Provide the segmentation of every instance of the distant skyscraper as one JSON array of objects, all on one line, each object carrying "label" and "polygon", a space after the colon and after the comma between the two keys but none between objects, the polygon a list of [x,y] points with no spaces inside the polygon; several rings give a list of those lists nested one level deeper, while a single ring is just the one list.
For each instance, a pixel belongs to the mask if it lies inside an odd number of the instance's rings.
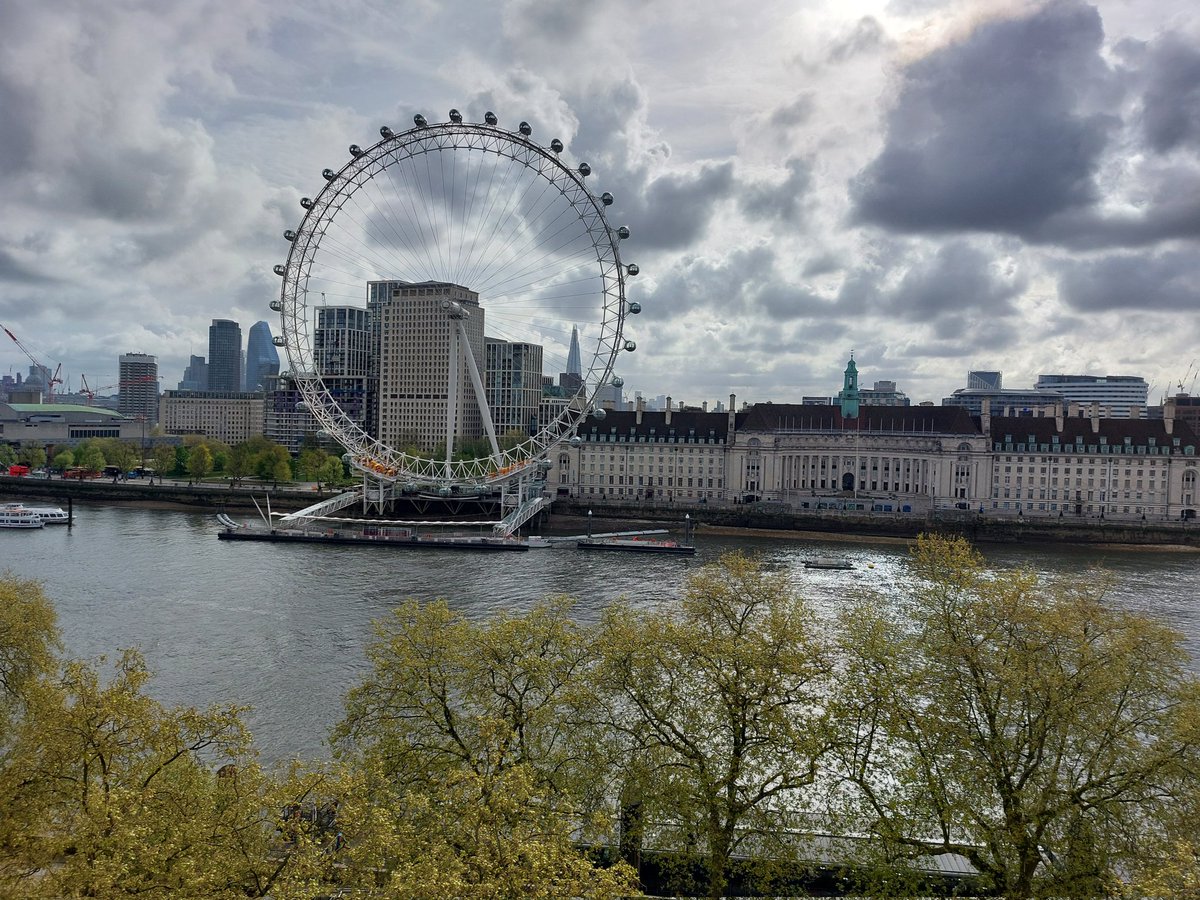
[{"label": "distant skyscraper", "polygon": [[157,361],[155,356],[139,353],[130,353],[119,356],[119,390],[118,411],[127,417],[143,419],[147,424],[152,425],[158,421],[159,395]]},{"label": "distant skyscraper", "polygon": [[566,367],[566,371],[559,375],[559,384],[563,392],[568,398],[580,393],[583,389],[582,367],[577,326],[573,326]]},{"label": "distant skyscraper", "polygon": [[989,390],[998,391],[1002,389],[1002,373],[998,371],[990,371],[970,370],[967,377],[967,390]]},{"label": "distant skyscraper", "polygon": [[246,373],[244,391],[256,391],[265,389],[269,379],[279,374],[279,355],[273,343],[270,327],[266,321],[258,321],[249,330],[246,358]]},{"label": "distant skyscraper", "polygon": [[209,331],[208,376],[208,390],[223,392],[242,392],[242,349],[241,330],[238,322],[222,319],[213,319]]},{"label": "distant skyscraper", "polygon": [[208,385],[208,367],[205,358],[201,356],[191,355],[188,365],[184,372],[183,378],[178,384],[178,390],[185,391],[197,391],[206,390]]}]

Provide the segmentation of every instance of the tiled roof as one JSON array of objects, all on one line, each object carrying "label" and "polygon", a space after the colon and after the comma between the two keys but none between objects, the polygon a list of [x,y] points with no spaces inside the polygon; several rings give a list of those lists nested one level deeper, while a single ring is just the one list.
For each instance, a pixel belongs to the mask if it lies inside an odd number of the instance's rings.
[{"label": "tiled roof", "polygon": [[1054,417],[990,417],[991,441],[1005,443],[1008,436],[1013,444],[1051,444],[1056,443],[1089,446],[1099,446],[1102,441],[1107,446],[1158,447],[1174,446],[1177,438],[1180,449],[1200,444],[1194,429],[1186,422],[1176,418],[1171,435],[1167,433],[1164,420],[1154,419],[1099,418],[1094,431],[1091,418],[1067,417],[1063,418],[1063,430],[1059,431]]},{"label": "tiled roof", "polygon": [[977,435],[981,433],[978,423],[965,408],[950,406],[860,406],[858,418],[844,418],[838,405],[763,404],[759,403],[737,417],[738,431],[848,431]]},{"label": "tiled roof", "polygon": [[713,437],[722,441],[726,438],[728,429],[728,414],[695,410],[672,411],[670,424],[666,423],[666,411],[643,411],[641,424],[636,423],[637,413],[633,411],[608,411],[602,421],[590,416],[581,423],[577,430],[578,434],[586,439],[593,434],[615,434],[619,436],[640,436],[649,438],[651,434],[657,439],[668,437],[673,433],[676,437],[686,437],[690,434],[698,438]]}]

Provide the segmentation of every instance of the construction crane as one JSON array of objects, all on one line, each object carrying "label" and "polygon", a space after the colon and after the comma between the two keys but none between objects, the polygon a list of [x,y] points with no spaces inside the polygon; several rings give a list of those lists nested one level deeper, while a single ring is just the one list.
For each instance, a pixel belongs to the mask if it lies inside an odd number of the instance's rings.
[{"label": "construction crane", "polygon": [[0,325],[2,329],[32,363],[35,369],[43,373],[46,383],[46,403],[54,403],[54,386],[63,383],[60,376],[62,366],[60,362],[52,374],[49,367],[40,362],[34,354],[6,327]]},{"label": "construction crane", "polygon": [[157,381],[160,376],[152,376],[148,375],[135,377],[127,380],[94,388],[89,386],[86,379],[86,375],[81,375],[81,385],[80,392],[87,397],[87,405],[91,405],[97,394],[115,388],[119,391],[121,387]]},{"label": "construction crane", "polygon": [[1200,377],[1200,372],[1197,372],[1197,376],[1192,378],[1190,384],[1187,384],[1189,376],[1192,376],[1193,370],[1196,368],[1197,360],[1193,360],[1181,380],[1177,384],[1180,393],[1190,393],[1194,388],[1196,381],[1196,377]]}]

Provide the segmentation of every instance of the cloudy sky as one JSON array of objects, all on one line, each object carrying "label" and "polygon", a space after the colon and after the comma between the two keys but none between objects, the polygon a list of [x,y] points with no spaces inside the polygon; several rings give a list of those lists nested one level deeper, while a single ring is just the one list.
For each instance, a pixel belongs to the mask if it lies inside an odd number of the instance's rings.
[{"label": "cloudy sky", "polygon": [[[498,0],[159,1],[0,0],[0,160],[7,180],[0,205],[0,322],[71,380],[115,381],[119,352],[157,354],[164,387],[174,388],[191,353],[205,355],[211,318],[279,322],[267,307],[280,288],[270,268],[287,256],[282,232],[300,221],[299,198],[321,189],[321,168],[344,164],[348,143],[373,144],[380,124],[407,128],[415,111],[440,121],[453,106],[475,121],[492,108],[509,127],[528,119],[538,138],[561,137],[573,158],[591,163],[593,189],[614,192],[613,218],[633,230],[621,252],[642,270],[628,291],[645,309],[626,329],[639,348],[618,361],[627,390],[696,402],[720,399],[798,401],[802,394],[833,394],[852,349],[865,384],[892,379],[915,400],[939,399],[964,383],[967,369],[1001,369],[1008,387],[1030,386],[1039,373],[1137,374],[1150,381],[1152,399],[1195,375],[1200,349],[1200,20],[1193,0],[944,0]],[[3,371],[25,371],[28,361],[2,334]]]}]

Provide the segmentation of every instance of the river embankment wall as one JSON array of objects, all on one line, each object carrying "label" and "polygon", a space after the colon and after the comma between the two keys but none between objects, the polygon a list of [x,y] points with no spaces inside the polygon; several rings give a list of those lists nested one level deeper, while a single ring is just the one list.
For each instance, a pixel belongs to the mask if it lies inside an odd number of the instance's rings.
[{"label": "river embankment wall", "polygon": [[751,505],[720,506],[710,505],[667,506],[604,504],[558,500],[554,504],[553,515],[595,519],[666,523],[674,530],[683,530],[686,515],[697,532],[731,529],[776,533],[799,532],[837,536],[866,536],[907,540],[929,532],[960,535],[976,543],[1033,543],[1046,542],[1072,544],[1183,547],[1200,550],[1200,527],[1195,523],[1120,522],[1106,519],[1069,519],[1001,518],[956,510],[936,511],[924,515],[892,514],[855,515],[851,513],[805,514],[756,509]]},{"label": "river embankment wall", "polygon": [[[924,515],[886,514],[858,515],[837,511],[817,515],[757,508],[752,505],[663,505],[584,502],[561,498],[556,499],[547,520],[586,519],[590,511],[594,520],[626,523],[647,522],[682,531],[686,515],[697,532],[726,530],[908,539],[930,532],[960,535],[976,543],[1040,543],[1200,548],[1200,524],[1129,522],[1100,519],[1050,519],[998,517],[956,510],[936,511]],[[166,508],[256,512],[270,504],[271,511],[290,512],[302,509],[337,492],[282,485],[237,486],[136,481],[113,483],[108,480],[81,481],[0,476],[0,496],[11,499],[44,500],[63,505],[73,501],[162,506]],[[449,518],[472,514],[465,509],[435,509],[436,500],[421,507],[396,511],[398,517]],[[475,515],[495,512],[476,507]]]}]

